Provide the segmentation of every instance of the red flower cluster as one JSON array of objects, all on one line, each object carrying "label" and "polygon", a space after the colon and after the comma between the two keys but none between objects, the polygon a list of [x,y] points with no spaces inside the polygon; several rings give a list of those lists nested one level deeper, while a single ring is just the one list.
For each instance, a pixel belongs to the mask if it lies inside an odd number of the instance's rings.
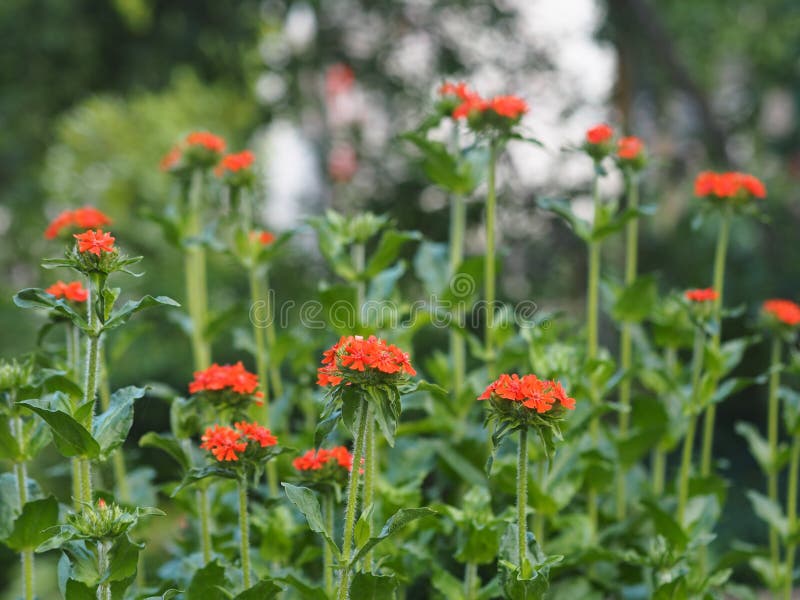
[{"label": "red flower cluster", "polygon": [[262,448],[276,445],[278,442],[277,438],[273,435],[270,430],[254,422],[247,422],[241,421],[234,424],[234,427],[247,439],[257,442]]},{"label": "red flower cluster", "polygon": [[745,197],[765,198],[767,194],[765,185],[753,175],[739,172],[726,172],[720,173],[705,171],[697,175],[694,188],[696,197],[714,197],[720,199],[738,198]]},{"label": "red flower cluster", "polygon": [[293,466],[300,471],[322,470],[328,463],[335,462],[340,467],[349,471],[352,469],[353,457],[346,447],[342,446],[338,446],[329,450],[321,448],[317,450],[311,449],[293,461]]},{"label": "red flower cluster", "polygon": [[194,372],[194,379],[189,385],[189,392],[193,394],[203,391],[221,391],[227,389],[239,394],[254,395],[259,398],[264,395],[260,392],[256,392],[259,383],[258,376],[246,370],[241,361],[233,365],[219,365],[215,363],[206,369]]},{"label": "red flower cluster", "polygon": [[226,172],[235,173],[251,168],[255,160],[255,155],[250,150],[246,150],[239,153],[226,155],[220,162],[215,169],[215,173],[218,177],[222,177]]},{"label": "red flower cluster", "polygon": [[94,229],[111,223],[111,219],[101,211],[92,207],[87,206],[77,209],[64,211],[51,221],[44,233],[45,239],[53,239],[58,236],[62,229],[73,226],[82,229]]},{"label": "red flower cluster", "polygon": [[209,132],[203,131],[190,133],[187,137],[186,140],[187,147],[200,146],[212,152],[220,154],[225,151],[226,143],[224,139]]},{"label": "red flower cluster", "polygon": [[60,280],[54,284],[47,288],[45,292],[57,298],[65,298],[68,300],[76,302],[85,302],[88,298],[89,293],[87,289],[85,289],[79,281],[74,281],[67,284]]},{"label": "red flower cluster", "polygon": [[536,410],[537,413],[545,413],[551,410],[556,403],[572,411],[575,407],[575,400],[569,397],[560,382],[549,380],[542,380],[534,375],[526,375],[521,378],[516,374],[511,375],[502,374],[499,378],[488,386],[478,400],[487,400],[495,396],[503,399],[522,403],[525,407]]},{"label": "red flower cluster", "polygon": [[182,151],[180,146],[174,146],[161,160],[159,166],[162,171],[169,171],[178,165],[182,157]]},{"label": "red flower cluster", "polygon": [[586,141],[588,144],[597,145],[607,142],[612,138],[614,133],[612,128],[608,125],[603,123],[590,128],[586,133]]},{"label": "red flower cluster", "polygon": [[241,433],[229,427],[216,425],[212,428],[207,428],[201,439],[203,443],[201,444],[200,448],[210,451],[218,461],[238,461],[239,457],[238,454],[244,452],[247,447],[247,442],[242,441]]},{"label": "red flower cluster", "polygon": [[641,157],[644,147],[643,143],[639,138],[632,136],[621,138],[618,142],[618,147],[617,154],[619,158],[624,160],[633,161]]},{"label": "red flower cluster", "polygon": [[708,288],[706,289],[695,289],[687,290],[684,295],[686,299],[692,302],[707,302],[716,300],[719,296],[718,292],[712,288]]},{"label": "red flower cluster", "polygon": [[73,237],[77,240],[79,253],[87,252],[100,256],[102,252],[111,253],[115,251],[114,244],[115,238],[109,233],[104,233],[101,228],[95,231],[90,230],[80,234],[74,234]]},{"label": "red flower cluster", "polygon": [[492,112],[501,117],[513,120],[517,120],[529,110],[527,103],[518,96],[509,95],[497,96],[490,99],[484,99],[476,92],[469,89],[465,83],[461,82],[456,84],[447,82],[441,86],[439,91],[441,96],[454,96],[461,102],[453,110],[452,115],[453,119],[461,119],[468,118],[474,115],[486,114],[488,112]]},{"label": "red flower cluster", "polygon": [[360,336],[348,336],[343,338],[323,354],[322,367],[318,369],[318,386],[335,386],[342,382],[344,375],[348,370],[362,372],[372,370],[387,374],[401,373],[412,376],[416,375],[416,371],[410,363],[409,355],[401,350],[397,346],[388,344],[383,340],[371,335],[367,340]]},{"label": "red flower cluster", "polygon": [[769,314],[782,323],[793,327],[800,324],[800,306],[793,301],[782,299],[774,299],[763,302],[763,311]]}]

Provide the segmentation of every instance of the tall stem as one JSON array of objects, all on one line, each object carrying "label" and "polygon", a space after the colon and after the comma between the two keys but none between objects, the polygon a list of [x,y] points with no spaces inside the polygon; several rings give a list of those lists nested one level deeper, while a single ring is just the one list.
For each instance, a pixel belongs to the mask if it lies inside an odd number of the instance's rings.
[{"label": "tall stem", "polygon": [[[376,454],[375,425],[374,408],[372,403],[369,403],[367,411],[367,420],[365,446],[363,504],[365,509],[374,503],[374,496],[376,465]],[[373,553],[369,552],[364,559],[364,570],[368,573],[372,571]],[[371,538],[372,530],[372,519],[368,519],[368,529]]]},{"label": "tall stem", "polygon": [[521,577],[527,577],[527,502],[528,498],[527,491],[528,467],[527,438],[527,428],[521,428],[519,434],[519,442],[517,468],[517,514],[518,536],[518,558],[519,572]]},{"label": "tall stem", "polygon": [[248,590],[251,586],[250,546],[249,541],[249,526],[247,496],[247,483],[245,479],[240,477],[238,481],[239,517],[240,539],[240,547],[242,570],[244,589]]},{"label": "tall stem", "polygon": [[[598,321],[599,299],[600,263],[600,253],[601,247],[599,241],[590,240],[588,244],[588,252],[587,311],[587,362],[596,359],[598,348]],[[598,522],[598,502],[596,489],[591,485],[588,494],[588,514],[592,529],[592,536],[596,533]],[[599,214],[600,208],[599,175],[594,176],[593,193],[593,200],[595,219]],[[595,415],[590,422],[590,432],[592,445],[595,449],[599,443],[599,421]],[[595,390],[591,391],[591,400],[594,405],[599,404],[600,400]]]},{"label": "tall stem", "polygon": [[[323,575],[325,591],[328,597],[332,597],[334,592],[333,554],[329,544],[323,541]],[[335,527],[334,502],[333,492],[326,491],[323,496],[323,509],[326,529],[332,536]]]},{"label": "tall stem", "polygon": [[[534,527],[534,534],[537,543],[540,549],[543,549],[545,541],[545,522],[544,515],[541,510],[536,510],[533,517]],[[537,466],[537,477],[539,487],[543,494],[547,494],[547,469],[548,463],[544,461],[540,460]]]},{"label": "tall stem", "polygon": [[367,401],[362,399],[357,409],[355,421],[356,434],[353,444],[353,463],[349,478],[347,502],[344,525],[342,552],[342,563],[339,586],[337,600],[347,600],[349,596],[349,589],[350,563],[352,552],[352,543],[354,531],[355,519],[358,503],[359,472],[365,444],[367,424]]},{"label": "tall stem", "polygon": [[365,268],[365,245],[362,241],[352,244],[351,251],[351,255],[354,269],[357,275],[356,286],[356,312],[355,324],[358,326],[363,325],[364,315],[364,307],[366,291],[366,283],[363,278],[363,272]]},{"label": "tall stem", "polygon": [[[795,435],[792,442],[791,454],[789,468],[789,476],[786,507],[788,523],[788,530],[795,533],[797,526],[797,506],[798,484],[798,472],[800,469],[800,436]],[[787,545],[786,556],[786,565],[785,569],[786,573],[784,600],[791,600],[793,588],[796,545],[793,536]]]},{"label": "tall stem", "polygon": [[192,324],[191,335],[192,351],[195,369],[200,370],[209,366],[211,359],[210,347],[205,336],[207,305],[206,260],[204,247],[200,244],[198,239],[202,233],[203,193],[204,173],[197,168],[192,174],[188,201],[185,240],[191,243],[184,248],[186,287],[186,303]]},{"label": "tall stem", "polygon": [[698,412],[700,408],[698,404],[699,386],[703,365],[705,337],[702,327],[697,327],[695,331],[692,365],[691,394],[689,416],[686,433],[684,438],[683,445],[678,488],[678,497],[677,520],[679,525],[683,526],[686,505],[688,500],[689,480],[692,467],[692,459],[694,439],[696,430]]},{"label": "tall stem", "polygon": [[[284,395],[283,386],[280,370],[280,364],[275,360],[269,360],[270,377],[273,388],[274,397],[278,398]],[[276,345],[275,322],[273,321],[265,330],[267,345],[267,353],[268,357],[273,357],[275,352]],[[263,274],[264,290],[264,295],[266,310],[268,315],[272,315],[274,310],[271,304],[272,293],[269,282],[269,272],[267,269]]]},{"label": "tall stem", "polygon": [[[34,558],[32,549],[22,550],[21,557],[23,588],[23,596],[24,600],[34,600]],[[23,509],[28,500],[27,477],[27,469],[25,461],[15,462],[14,467],[17,483],[17,490],[20,508]],[[18,415],[14,417],[14,433],[21,455],[25,453],[25,443],[23,423],[22,418]]]},{"label": "tall stem", "polygon": [[498,143],[493,139],[490,146],[487,181],[487,196],[485,214],[485,226],[486,248],[484,270],[484,278],[486,309],[485,334],[486,358],[487,375],[490,380],[495,377],[496,361],[494,343],[494,326],[496,291],[495,250],[496,190],[496,166],[498,151]]},{"label": "tall stem", "polygon": [[477,594],[479,587],[479,582],[477,570],[477,564],[473,562],[467,562],[465,566],[464,585],[464,596],[465,600],[476,600]]},{"label": "tall stem", "polygon": [[[127,477],[127,471],[122,448],[118,448],[112,455],[112,468],[119,498],[124,503],[131,503],[131,492]],[[100,404],[103,411],[109,410],[110,402],[110,384],[105,344],[101,344],[100,353],[100,377],[99,390]]]},{"label": "tall stem", "polygon": [[[773,502],[778,503],[778,472],[776,467],[778,451],[779,396],[780,376],[779,368],[781,360],[781,341],[779,335],[774,335],[771,346],[770,371],[768,402],[768,413],[767,417],[770,466],[767,477],[768,481],[768,496]],[[773,566],[773,571],[777,572],[780,559],[780,553],[778,531],[770,523],[769,532],[769,538],[770,554]]]},{"label": "tall stem", "polygon": [[[98,572],[104,580],[105,578],[110,566],[109,561],[109,554],[111,542],[103,540],[98,541]],[[96,600],[111,600],[111,587],[109,582],[99,584],[97,591]]]},{"label": "tall stem", "polygon": [[198,511],[200,522],[201,545],[204,565],[211,560],[212,552],[211,527],[211,519],[209,497],[207,488],[203,486],[199,488],[196,494],[196,500],[198,504]]},{"label": "tall stem", "polygon": [[[466,206],[464,197],[460,195],[454,195],[451,200],[449,260],[449,274],[452,282],[463,260],[463,249],[466,224]],[[453,373],[452,380],[454,398],[457,403],[463,389],[466,367],[465,340],[457,328],[451,327],[449,333],[449,344]],[[454,309],[454,314],[457,319],[457,325],[461,323],[463,311],[462,301],[458,299],[458,304]]]},{"label": "tall stem", "polygon": [[[725,266],[732,213],[732,209],[729,205],[724,211],[717,242],[714,265],[713,282],[714,289],[718,295],[714,302],[714,316],[717,326],[716,332],[712,339],[714,349],[718,351],[720,346],[722,329],[721,314],[723,303]],[[701,473],[704,477],[710,474],[711,468],[716,404],[711,403],[705,411],[701,465]]]},{"label": "tall stem", "polygon": [[[631,396],[632,383],[629,372],[632,364],[632,348],[631,323],[625,321],[622,325],[620,344],[620,366],[623,372],[628,375],[620,382],[619,395],[619,401],[622,409],[619,413],[619,437],[624,440],[628,433],[630,416],[629,412]],[[638,250],[638,218],[632,218],[626,226],[625,282],[628,287],[635,281],[637,274]],[[625,518],[627,505],[625,470],[620,468],[617,477],[617,517],[620,521]],[[625,177],[628,207],[634,209],[638,208],[638,183],[635,176],[630,170],[626,170]]]},{"label": "tall stem", "polygon": [[[80,330],[72,324],[68,323],[67,328],[66,343],[68,367],[71,374],[75,381],[79,381],[81,375],[80,360]],[[71,466],[71,487],[73,502],[73,509],[77,512],[80,508],[80,503],[83,497],[80,466],[81,460],[77,457],[70,458]]]},{"label": "tall stem", "polygon": [[[86,369],[84,387],[83,405],[91,404],[88,418],[87,429],[91,432],[93,427],[94,413],[95,409],[94,405],[98,384],[100,343],[99,318],[95,308],[95,304],[101,291],[102,283],[100,276],[94,274],[89,277],[89,292],[87,300],[87,318],[89,329],[86,353]],[[89,458],[81,458],[80,470],[81,474],[82,501],[86,503],[92,503],[91,464]]]}]

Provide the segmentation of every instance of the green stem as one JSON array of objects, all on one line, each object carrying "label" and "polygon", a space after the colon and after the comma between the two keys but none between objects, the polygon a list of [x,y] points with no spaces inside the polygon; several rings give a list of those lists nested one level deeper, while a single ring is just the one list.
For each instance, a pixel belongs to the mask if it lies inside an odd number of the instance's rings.
[{"label": "green stem", "polygon": [[34,550],[24,550],[21,554],[22,569],[23,575],[23,596],[24,600],[34,600],[35,596],[34,589]]},{"label": "green stem", "polygon": [[[619,401],[622,409],[619,413],[619,437],[624,440],[628,434],[630,417],[629,409],[631,400],[632,382],[629,374],[632,362],[632,324],[625,321],[622,325],[620,344],[620,367],[628,376],[620,382]],[[625,280],[626,286],[630,286],[635,280],[637,275],[638,249],[638,217],[629,221],[626,227],[626,249]],[[626,515],[627,502],[625,470],[620,468],[617,477],[617,514],[618,520],[624,519]],[[626,189],[628,201],[628,208],[638,209],[638,188],[636,176],[626,169],[625,176]]]},{"label": "green stem", "polygon": [[[464,197],[460,195],[454,195],[451,200],[450,231],[449,262],[449,273],[452,282],[463,260],[463,250],[466,225],[466,206]],[[466,361],[465,342],[463,336],[455,327],[451,327],[449,333],[449,344],[453,374],[453,394],[457,404],[463,389],[466,369]],[[457,324],[461,324],[461,317],[463,313],[463,302],[459,300],[459,305],[455,307],[454,314],[457,319]]]},{"label": "green stem", "polygon": [[[105,579],[106,575],[110,568],[109,559],[109,554],[111,542],[103,540],[98,542],[98,571],[102,579]],[[97,593],[97,600],[112,600],[110,583],[102,583],[98,586]]]},{"label": "green stem", "polygon": [[[534,534],[537,543],[540,549],[543,549],[545,541],[545,522],[544,515],[541,510],[536,510],[533,517],[534,527]],[[547,462],[540,460],[537,466],[537,474],[538,484],[543,494],[547,494]]]},{"label": "green stem", "polygon": [[[369,402],[367,410],[367,425],[365,445],[364,474],[363,505],[365,510],[374,503],[375,476],[376,474],[376,458],[375,421],[373,404]],[[369,552],[364,559],[364,572],[371,573],[373,564],[372,552]],[[368,522],[370,537],[372,533],[372,519],[370,518]]]},{"label": "green stem", "polygon": [[[795,435],[792,442],[791,456],[789,467],[789,476],[787,496],[787,508],[788,530],[795,533],[797,526],[797,505],[798,483],[798,472],[800,469],[800,436]],[[795,561],[796,544],[793,540],[787,544],[786,557],[786,566],[784,600],[791,600],[793,588],[793,577]]]},{"label": "green stem", "polygon": [[356,412],[355,425],[356,433],[353,445],[353,465],[349,478],[347,502],[344,525],[342,552],[342,565],[337,600],[347,600],[349,596],[350,563],[352,552],[352,543],[354,531],[355,519],[358,503],[359,472],[365,444],[367,425],[367,401],[362,399]]},{"label": "green stem", "polygon": [[689,411],[689,418],[683,444],[678,487],[678,497],[677,522],[683,527],[686,504],[688,503],[689,479],[692,468],[692,459],[694,439],[696,433],[697,417],[699,408],[698,404],[699,386],[702,373],[704,353],[705,336],[702,327],[697,327],[695,332],[692,365],[691,395]]},{"label": "green stem", "polygon": [[[323,574],[325,591],[328,597],[332,597],[334,592],[334,575],[333,571],[334,567],[332,550],[329,544],[323,540]],[[326,491],[323,495],[323,509],[326,529],[332,536],[335,527],[334,516],[334,498],[332,492]]]},{"label": "green stem", "polygon": [[71,469],[73,506],[74,512],[80,510],[81,502],[84,496],[82,487],[81,472],[81,459],[77,457],[73,457],[71,460]]},{"label": "green stem", "polygon": [[[600,264],[600,254],[601,246],[599,241],[590,240],[588,244],[589,255],[588,260],[587,305],[587,361],[591,361],[596,358],[598,350],[598,322],[599,300]],[[598,501],[596,489],[591,485],[588,494],[588,514],[593,534],[596,534],[598,522]],[[599,420],[595,415],[590,422],[590,434],[593,448],[597,448],[599,444]],[[594,175],[593,194],[594,214],[599,216],[600,208],[599,175]],[[593,389],[591,396],[592,403],[596,406],[601,400]]]},{"label": "green stem", "polygon": [[[274,360],[270,360],[270,377],[273,388],[273,396],[276,398],[282,397],[284,393],[283,385],[280,370],[280,364]],[[265,330],[267,343],[267,351],[268,357],[274,356],[276,345],[276,337],[274,323],[273,321]],[[270,302],[271,296],[271,290],[269,282],[269,272],[265,271],[263,278],[264,284],[264,296],[267,315],[272,315],[273,309]]]},{"label": "green stem", "polygon": [[364,315],[364,307],[366,292],[366,283],[363,278],[363,272],[365,268],[366,256],[365,252],[366,250],[364,242],[357,242],[352,245],[351,250],[351,254],[354,270],[357,276],[356,283],[356,308],[357,312],[355,321],[356,325],[363,325]]},{"label": "green stem", "polygon": [[[23,580],[23,596],[24,600],[34,600],[34,559],[32,550],[25,550],[21,552],[21,557]],[[21,510],[28,501],[27,476],[27,469],[25,461],[21,461],[14,464],[14,469],[16,477],[18,498]],[[14,432],[21,454],[25,452],[23,420],[19,415],[14,417]]]},{"label": "green stem", "polygon": [[89,504],[91,504],[93,499],[91,468],[91,461],[86,458],[82,458],[80,464],[81,489],[83,494],[82,502]]},{"label": "green stem", "polygon": [[[779,368],[781,360],[781,341],[779,336],[775,334],[771,346],[770,371],[768,402],[768,411],[767,420],[769,453],[771,465],[767,475],[768,483],[768,496],[773,502],[778,503],[778,472],[776,467],[778,451],[779,396],[780,376]],[[769,539],[770,555],[773,566],[773,571],[777,572],[780,560],[779,535],[774,526],[770,525],[769,530]]]},{"label": "green stem", "polygon": [[196,498],[200,520],[201,545],[204,565],[211,561],[212,551],[211,528],[210,506],[208,494],[208,489],[204,487],[200,487],[197,492]]},{"label": "green stem", "polygon": [[239,478],[238,483],[239,515],[240,543],[241,560],[244,590],[251,588],[250,544],[249,543],[249,526],[247,496],[247,482],[243,478]]},{"label": "green stem", "polygon": [[527,436],[527,428],[521,428],[519,434],[519,442],[517,468],[517,514],[518,536],[518,561],[520,576],[524,578],[527,572],[527,502],[528,498],[527,491],[528,467]]},{"label": "green stem", "polygon": [[465,600],[476,600],[479,587],[479,582],[477,570],[477,564],[473,562],[467,562],[465,566],[464,585],[464,596]]},{"label": "green stem", "polygon": [[[112,468],[119,498],[123,503],[130,504],[132,499],[123,452],[121,447],[112,454]],[[105,345],[101,343],[100,356],[100,381],[99,390],[100,404],[103,411],[109,410],[111,396],[107,362],[105,349]]]},{"label": "green stem", "polygon": [[192,351],[195,369],[200,370],[209,366],[211,361],[210,347],[205,338],[205,329],[207,318],[207,291],[205,250],[198,240],[202,232],[203,187],[204,173],[198,169],[192,173],[188,202],[185,237],[185,241],[191,243],[184,248],[186,287],[186,304],[192,324],[191,335]]},{"label": "green stem", "polygon": [[[723,304],[725,266],[732,214],[732,208],[728,206],[723,214],[716,247],[713,278],[713,286],[718,295],[714,302],[713,309],[714,316],[717,326],[716,332],[712,339],[714,350],[718,351],[720,347],[722,327],[721,316],[721,311]],[[716,405],[711,403],[705,411],[701,463],[701,474],[705,476],[710,475],[711,469]]]},{"label": "green stem", "polygon": [[484,278],[486,309],[485,334],[486,363],[488,379],[494,379],[496,367],[496,360],[494,344],[494,326],[496,291],[495,236],[496,204],[496,165],[498,154],[498,143],[493,139],[490,145],[487,180],[487,196],[485,214],[485,228],[486,246],[484,270]]},{"label": "green stem", "polygon": [[664,490],[664,486],[666,466],[666,454],[660,444],[654,449],[652,457],[652,485],[654,494],[658,495],[662,494]]}]

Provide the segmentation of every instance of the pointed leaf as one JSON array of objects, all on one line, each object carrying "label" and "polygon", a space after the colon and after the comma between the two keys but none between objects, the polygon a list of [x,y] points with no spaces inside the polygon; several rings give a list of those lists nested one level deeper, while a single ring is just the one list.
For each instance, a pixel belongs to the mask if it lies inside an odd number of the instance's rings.
[{"label": "pointed leaf", "polygon": [[134,413],[134,401],[145,396],[145,389],[133,386],[129,386],[114,392],[111,397],[108,410],[101,414],[94,420],[93,427],[94,438],[100,446],[102,454],[107,455],[123,444],[132,426]]},{"label": "pointed leaf", "polygon": [[332,536],[331,532],[328,532],[325,526],[321,508],[318,499],[311,489],[282,482],[287,497],[300,511],[306,519],[311,530],[322,535],[325,540],[337,559],[340,555],[340,551]]},{"label": "pointed leaf", "polygon": [[100,454],[100,446],[85,427],[70,415],[63,411],[51,409],[38,400],[28,400],[17,404],[28,408],[40,416],[50,427],[53,435],[53,439],[60,453],[67,457],[80,456],[90,458],[97,458]]},{"label": "pointed leaf", "polygon": [[181,305],[169,297],[163,296],[159,296],[155,297],[147,295],[135,301],[130,300],[123,305],[119,310],[112,314],[108,321],[103,326],[103,330],[107,331],[123,325],[133,314],[150,307],[159,306],[167,306],[178,307]]},{"label": "pointed leaf", "polygon": [[161,449],[177,461],[184,470],[188,470],[191,466],[190,461],[177,438],[167,434],[160,434],[153,432],[148,432],[139,439],[139,447],[148,447]]},{"label": "pointed leaf", "polygon": [[359,548],[355,556],[351,561],[351,565],[355,565],[360,559],[376,546],[396,533],[408,524],[414,521],[425,517],[438,515],[438,513],[427,507],[422,508],[400,509],[391,517],[387,521],[378,535],[369,539],[364,545]]},{"label": "pointed leaf", "polygon": [[10,548],[18,552],[34,549],[52,536],[55,530],[50,529],[58,525],[59,515],[58,501],[55,497],[51,496],[43,499],[27,502],[24,506],[21,513],[15,520],[12,531],[4,543]]},{"label": "pointed leaf", "polygon": [[278,597],[278,596],[283,590],[273,580],[268,578],[260,581],[255,585],[235,596],[233,600],[271,600]]}]

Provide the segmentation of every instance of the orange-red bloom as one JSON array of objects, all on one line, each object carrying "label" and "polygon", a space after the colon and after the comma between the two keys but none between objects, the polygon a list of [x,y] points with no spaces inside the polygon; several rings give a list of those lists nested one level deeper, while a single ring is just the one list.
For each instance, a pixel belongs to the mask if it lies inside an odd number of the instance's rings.
[{"label": "orange-red bloom", "polygon": [[699,197],[714,197],[720,199],[727,199],[739,197],[750,198],[765,198],[767,193],[764,184],[757,178],[750,174],[738,172],[724,172],[720,173],[705,171],[698,174],[694,186],[695,195]]},{"label": "orange-red bloom", "polygon": [[207,428],[202,438],[202,443],[200,448],[210,451],[218,461],[239,461],[239,454],[244,452],[247,447],[247,443],[241,440],[241,434],[237,431],[229,427],[216,425],[212,428]]},{"label": "orange-red bloom", "polygon": [[58,236],[61,231],[65,228],[75,226],[81,229],[94,229],[111,223],[111,219],[101,211],[92,207],[87,206],[78,209],[63,211],[54,219],[49,224],[44,233],[45,239],[52,239]]},{"label": "orange-red bloom", "polygon": [[619,140],[617,154],[620,159],[631,161],[639,159],[644,149],[644,144],[639,138],[632,136],[624,137]]},{"label": "orange-red bloom", "polygon": [[705,289],[691,289],[686,291],[684,295],[686,299],[692,302],[697,302],[699,303],[712,301],[716,300],[719,296],[718,292],[712,288],[707,288]]},{"label": "orange-red bloom", "polygon": [[256,441],[262,448],[276,445],[278,442],[277,438],[273,435],[270,430],[254,422],[246,422],[242,421],[234,424],[234,426],[246,439]]},{"label": "orange-red bloom", "polygon": [[496,397],[515,402],[520,402],[526,407],[534,410],[538,413],[545,413],[551,410],[554,405],[559,405],[572,411],[575,407],[575,400],[569,397],[560,382],[549,380],[542,380],[534,375],[526,375],[521,378],[516,374],[511,375],[502,374],[499,378],[488,386],[478,400],[486,400]]},{"label": "orange-red bloom", "polygon": [[73,237],[77,240],[79,253],[88,252],[100,256],[102,252],[110,253],[115,251],[114,244],[115,238],[109,233],[104,233],[101,228],[95,231],[90,230],[80,234],[74,234]]},{"label": "orange-red bloom", "polygon": [[590,144],[597,145],[609,141],[613,136],[613,130],[608,124],[602,123],[604,124],[599,124],[589,129],[586,133],[586,141]]},{"label": "orange-red bloom", "polygon": [[225,151],[226,143],[224,139],[209,132],[203,131],[190,133],[186,139],[186,144],[189,146],[200,146],[212,152],[220,154]]},{"label": "orange-red bloom", "polygon": [[383,340],[371,335],[367,340],[360,336],[348,336],[343,338],[323,354],[322,367],[318,369],[318,386],[334,386],[342,382],[348,372],[356,371],[363,373],[371,370],[387,374],[401,373],[412,376],[417,374],[410,362],[409,355],[401,350],[397,346],[388,344]]},{"label": "orange-red bloom", "polygon": [[510,95],[504,96],[497,96],[491,99],[488,107],[500,116],[509,118],[516,119],[528,112],[529,108],[526,102],[521,97]]},{"label": "orange-red bloom", "polygon": [[260,230],[255,230],[250,233],[250,239],[255,241],[256,240],[262,245],[266,246],[274,242],[276,238],[274,234],[268,231]]},{"label": "orange-red bloom", "polygon": [[54,219],[49,224],[44,233],[45,239],[52,239],[58,236],[58,235],[62,229],[73,224],[73,211],[63,211]]},{"label": "orange-red bloom", "polygon": [[466,100],[472,96],[478,96],[470,90],[465,82],[451,83],[453,82],[444,82],[439,89],[439,94],[442,96],[454,96],[462,100]]},{"label": "orange-red bloom", "polygon": [[161,171],[168,171],[175,167],[180,161],[182,157],[182,150],[180,146],[174,146],[168,153],[163,156],[159,164]]},{"label": "orange-red bloom", "polygon": [[763,311],[769,314],[782,323],[793,327],[800,324],[800,306],[793,301],[782,299],[772,299],[764,302],[763,307]]},{"label": "orange-red bloom", "polygon": [[336,63],[328,68],[325,75],[325,84],[326,92],[329,97],[335,96],[349,92],[352,88],[355,82],[355,75],[353,69],[347,65],[342,63]]},{"label": "orange-red bloom", "polygon": [[67,284],[60,280],[54,284],[47,288],[45,292],[58,298],[64,298],[76,302],[85,302],[88,298],[89,293],[87,289],[85,289],[79,281],[74,281]]},{"label": "orange-red bloom", "polygon": [[235,173],[251,168],[255,160],[255,155],[249,149],[238,153],[226,155],[215,169],[215,174],[219,177],[223,176],[226,172]]},{"label": "orange-red bloom", "polygon": [[293,461],[293,466],[300,471],[322,470],[327,464],[334,462],[340,467],[349,471],[352,469],[353,457],[345,446],[338,446],[329,450],[321,448],[317,450],[311,449]]},{"label": "orange-red bloom", "polygon": [[256,392],[259,383],[257,375],[249,372],[244,368],[243,363],[240,361],[233,365],[219,365],[215,363],[206,369],[194,372],[194,379],[189,385],[189,392],[193,394],[203,391],[221,391],[227,389],[239,394],[251,394],[261,397],[261,393]]}]

